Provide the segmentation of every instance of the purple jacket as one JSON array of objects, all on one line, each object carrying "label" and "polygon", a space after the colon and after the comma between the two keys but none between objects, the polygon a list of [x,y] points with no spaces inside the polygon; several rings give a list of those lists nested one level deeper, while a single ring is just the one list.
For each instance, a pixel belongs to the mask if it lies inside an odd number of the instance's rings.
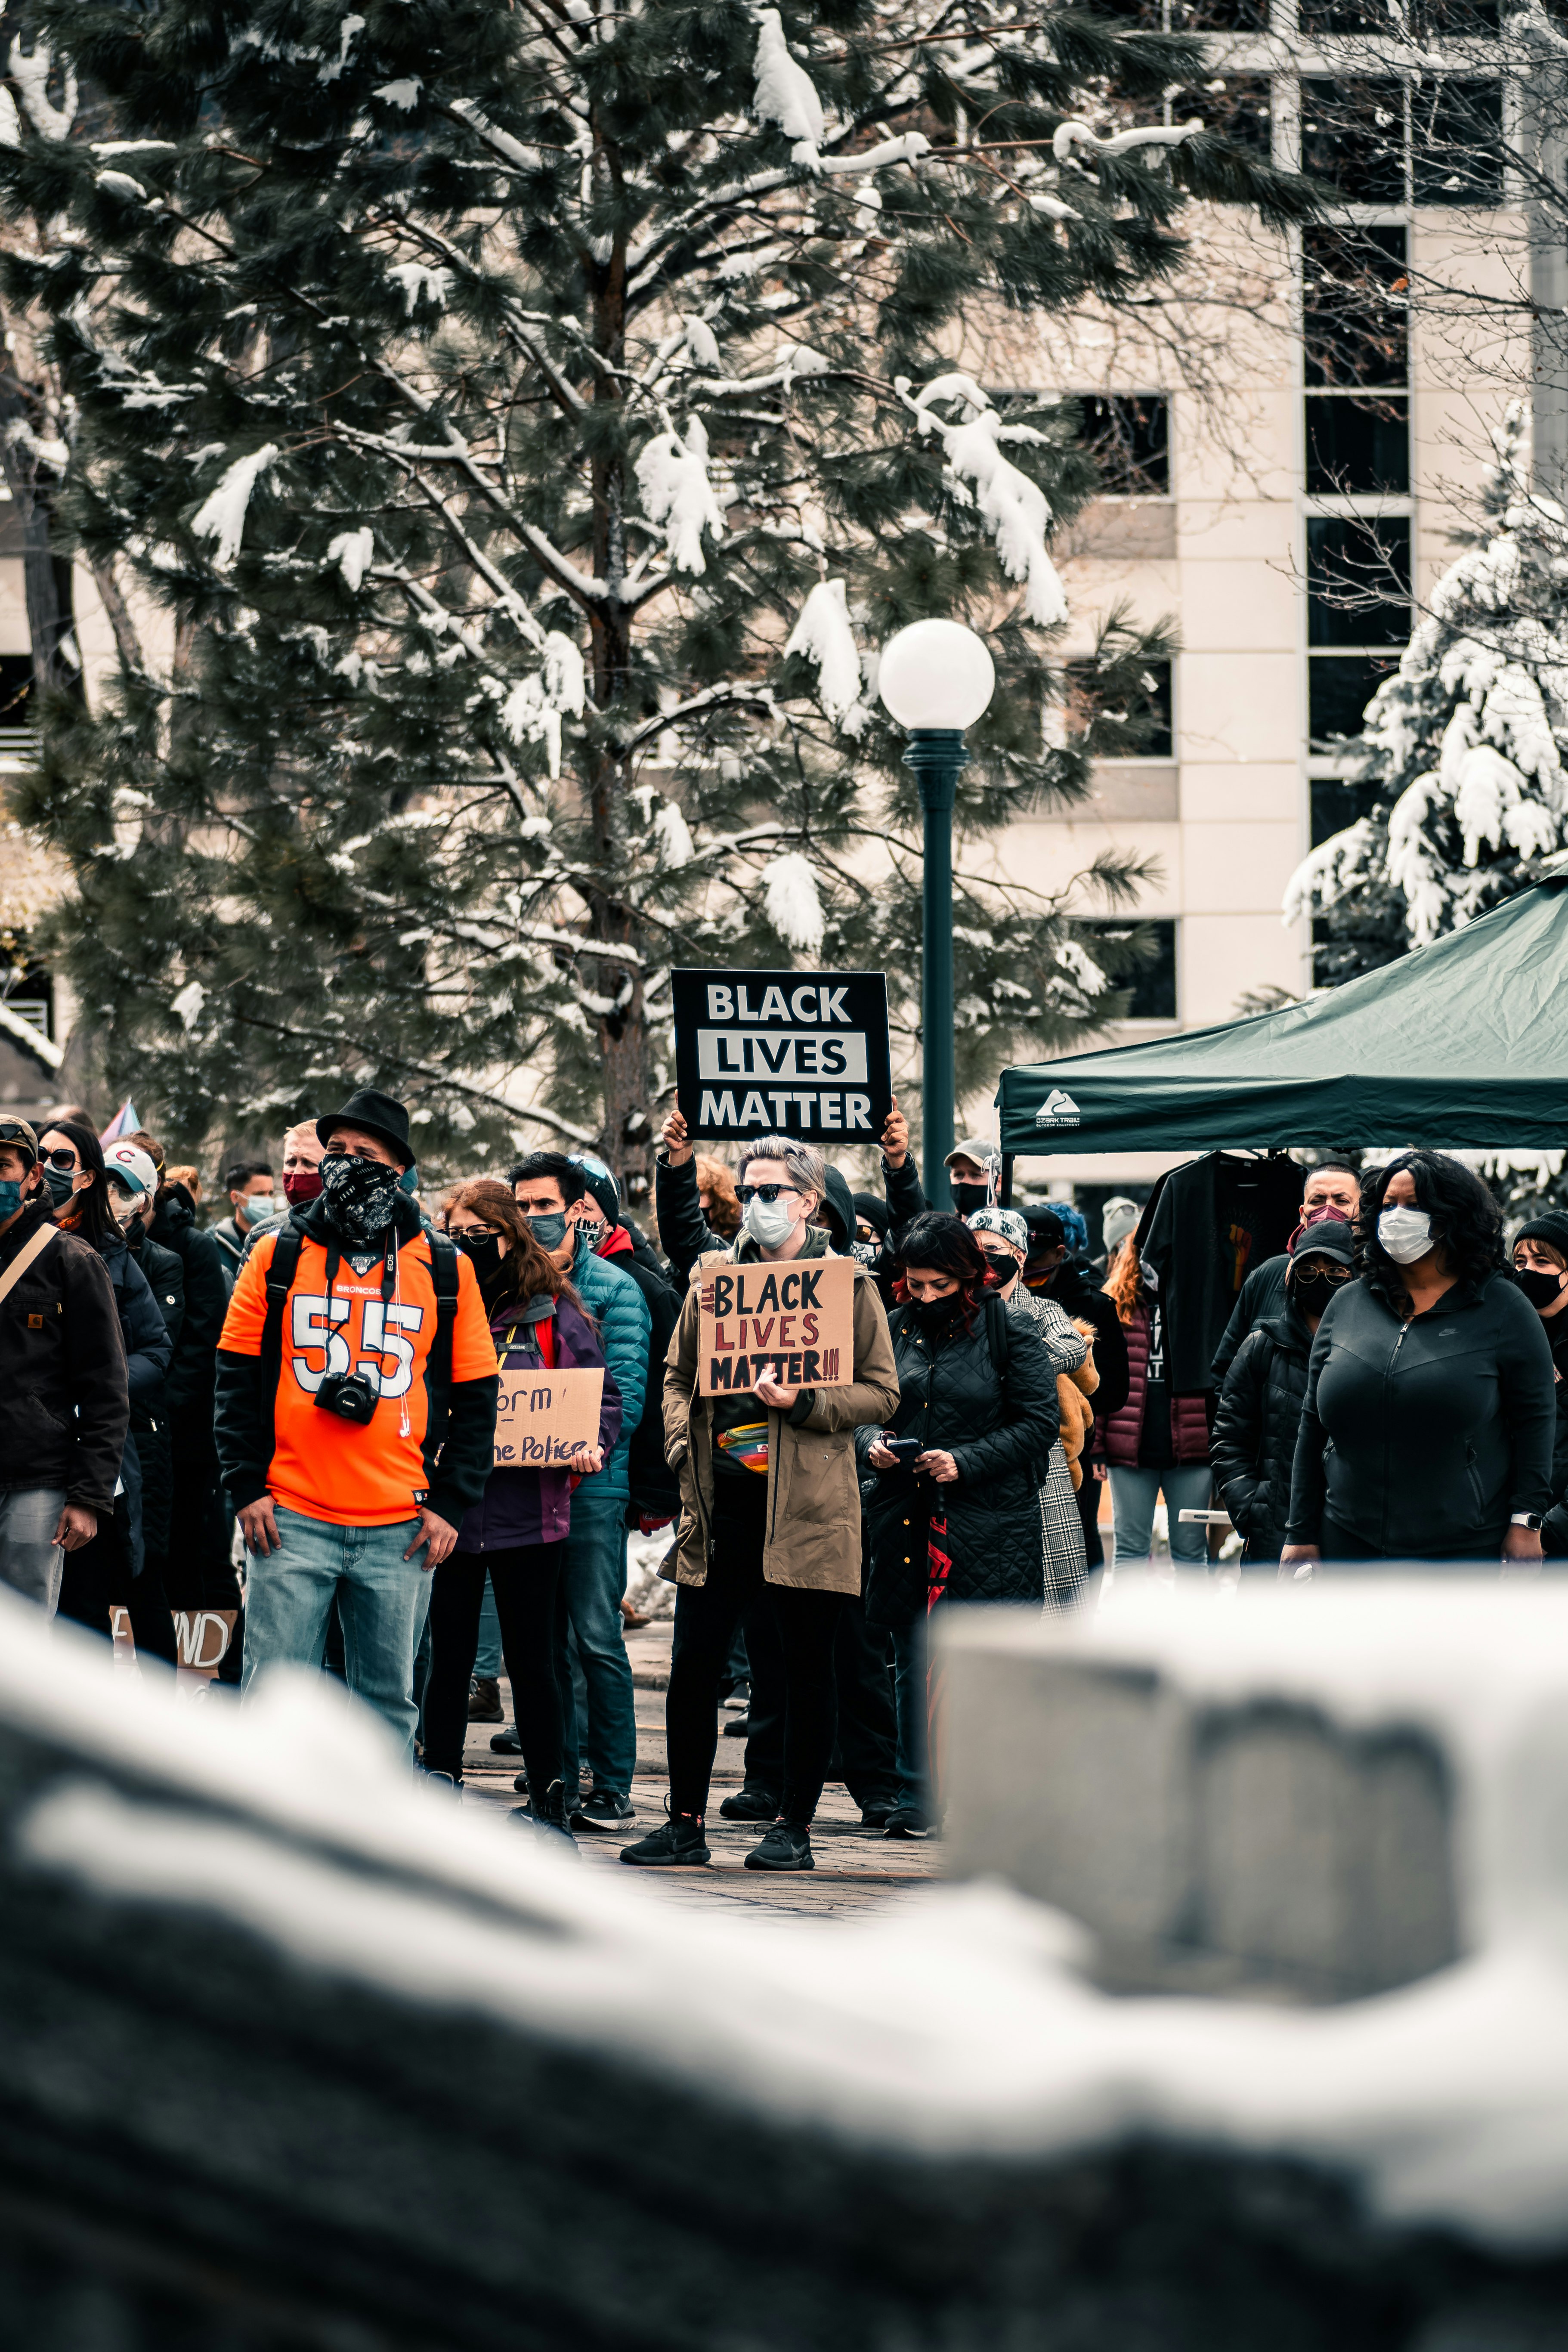
[{"label": "purple jacket", "polygon": [[[564,1539],[571,1527],[571,1475],[564,1470],[493,1469],[481,1501],[465,1513],[456,1548],[465,1553],[480,1553]],[[490,1318],[490,1328],[503,1372],[542,1368],[543,1359],[537,1343],[537,1327],[554,1311],[556,1368],[605,1368],[598,1441],[607,1458],[620,1433],[623,1401],[592,1322],[570,1301],[540,1295],[523,1306],[508,1308]]]}]

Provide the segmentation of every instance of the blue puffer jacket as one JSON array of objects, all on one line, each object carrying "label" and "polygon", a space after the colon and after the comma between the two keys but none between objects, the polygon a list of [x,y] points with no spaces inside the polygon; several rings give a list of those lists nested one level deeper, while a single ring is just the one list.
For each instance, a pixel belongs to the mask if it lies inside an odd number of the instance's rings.
[{"label": "blue puffer jacket", "polygon": [[622,1433],[602,1474],[575,1490],[574,1508],[614,1503],[618,1512],[629,1494],[629,1455],[632,1438],[641,1419],[647,1383],[651,1320],[649,1308],[637,1284],[588,1247],[579,1233],[571,1270],[571,1281],[597,1324],[605,1358],[622,1396]]}]

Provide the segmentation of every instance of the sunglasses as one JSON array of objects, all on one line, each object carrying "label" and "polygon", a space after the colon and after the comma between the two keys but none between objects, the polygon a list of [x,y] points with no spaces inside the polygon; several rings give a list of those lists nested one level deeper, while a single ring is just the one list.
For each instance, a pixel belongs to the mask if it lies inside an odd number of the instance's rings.
[{"label": "sunglasses", "polygon": [[797,1188],[786,1183],[768,1182],[754,1186],[742,1184],[738,1187],[738,1198],[742,1206],[748,1205],[752,1200],[759,1199],[769,1204],[773,1204],[783,1194],[799,1198]]},{"label": "sunglasses", "polygon": [[59,1171],[76,1172],[80,1165],[77,1153],[72,1147],[62,1147],[48,1151],[42,1155],[45,1163]]}]

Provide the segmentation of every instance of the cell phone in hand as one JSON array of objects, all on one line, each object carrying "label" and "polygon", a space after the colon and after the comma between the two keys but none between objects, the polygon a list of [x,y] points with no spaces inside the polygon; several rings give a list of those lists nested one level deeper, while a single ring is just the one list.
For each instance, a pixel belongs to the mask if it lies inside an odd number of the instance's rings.
[{"label": "cell phone in hand", "polygon": [[893,1454],[900,1464],[912,1464],[923,1449],[921,1441],[913,1437],[896,1437],[884,1434],[881,1442],[887,1451]]}]

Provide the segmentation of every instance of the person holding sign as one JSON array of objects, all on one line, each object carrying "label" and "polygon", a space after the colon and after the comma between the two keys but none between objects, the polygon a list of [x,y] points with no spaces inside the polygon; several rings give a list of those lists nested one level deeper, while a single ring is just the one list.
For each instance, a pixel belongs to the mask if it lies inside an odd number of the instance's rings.
[{"label": "person holding sign", "polygon": [[[769,1606],[784,1655],[787,1692],[781,1815],[747,1859],[747,1867],[794,1872],[814,1867],[809,1832],[831,1758],[836,1715],[832,1654],[843,1596],[859,1591],[861,1546],[854,1430],[882,1424],[898,1406],[898,1389],[887,1322],[874,1283],[856,1262],[837,1257],[812,1220],[826,1188],[823,1159],[810,1146],[775,1136],[750,1144],[740,1160],[742,1234],[732,1249],[703,1256],[683,1305],[664,1374],[667,1453],[682,1486],[674,1640],[666,1711],[670,1774],[668,1823],[622,1852],[623,1863],[651,1867],[707,1863],[705,1815],[716,1745],[719,1684],[739,1620],[759,1601]],[[848,1292],[841,1335],[835,1338],[833,1289]]]},{"label": "person holding sign", "polygon": [[[554,1619],[571,1518],[573,1481],[599,1475],[620,1433],[623,1402],[595,1328],[568,1277],[542,1247],[508,1187],[479,1179],[460,1186],[447,1202],[447,1232],[474,1267],[501,1371],[495,1466],[481,1498],[463,1517],[454,1551],[435,1571],[430,1601],[431,1663],[425,1696],[426,1769],[461,1783],[468,1699],[487,1570],[493,1589],[531,1798],[531,1818],[570,1838],[563,1765],[563,1710],[555,1662]],[[557,1462],[524,1467],[505,1458],[524,1448],[508,1405],[519,1391],[518,1373],[534,1375],[522,1401],[552,1388],[545,1374],[596,1371],[600,1391],[594,1443],[557,1445]],[[543,1453],[553,1444],[545,1430],[528,1442]]]}]

